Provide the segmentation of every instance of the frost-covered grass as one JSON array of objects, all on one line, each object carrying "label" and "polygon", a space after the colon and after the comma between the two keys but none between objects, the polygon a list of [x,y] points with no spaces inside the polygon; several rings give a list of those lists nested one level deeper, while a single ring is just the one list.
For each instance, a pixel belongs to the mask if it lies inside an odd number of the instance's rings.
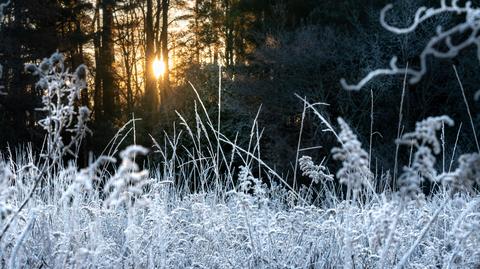
[{"label": "frost-covered grass", "polygon": [[[144,168],[138,163],[149,150],[138,145],[130,146],[117,155],[119,142],[134,131],[131,124],[121,129],[105,152],[110,154],[91,160],[89,167],[80,169],[75,162],[66,163],[60,158],[48,159],[48,154],[39,156],[27,148],[4,152],[0,167],[0,209],[1,219],[0,264],[2,268],[234,268],[452,268],[478,268],[480,264],[480,201],[477,190],[479,178],[479,154],[466,154],[459,158],[459,166],[450,172],[436,173],[435,159],[442,149],[437,132],[453,121],[447,116],[429,118],[417,124],[417,130],[402,136],[397,142],[412,148],[412,163],[404,168],[398,179],[398,191],[394,191],[390,175],[375,175],[369,169],[369,157],[344,119],[338,119],[339,129],[325,121],[326,128],[339,140],[339,147],[332,149],[333,158],[343,164],[337,173],[330,173],[325,163],[317,164],[308,156],[299,157],[299,168],[312,183],[293,190],[287,179],[278,174],[259,158],[260,146],[253,127],[249,147],[244,150],[219,132],[207,115],[197,111],[197,121],[191,126],[181,118],[183,127],[160,143],[153,139],[151,153],[161,157],[161,161]],[[436,185],[432,194],[425,196],[418,188],[426,181]],[[189,148],[180,144],[182,134],[191,139]],[[58,150],[48,151],[58,155]]]},{"label": "frost-covered grass", "polygon": [[[45,177],[50,185],[41,187],[13,223],[1,242],[0,264],[5,268],[25,267],[64,268],[68,267],[83,268],[185,268],[189,267],[220,268],[322,268],[339,267],[345,265],[346,240],[351,241],[352,260],[356,268],[378,268],[383,254],[385,267],[393,267],[408,250],[438,209],[442,210],[409,260],[409,268],[450,268],[478,268],[480,261],[480,198],[466,194],[457,194],[452,198],[442,191],[430,197],[420,197],[403,205],[396,195],[384,193],[359,201],[341,201],[333,194],[317,205],[304,204],[290,195],[285,189],[277,184],[256,186],[249,178],[250,186],[256,190],[249,194],[240,190],[221,193],[220,189],[187,195],[173,183],[157,174],[142,196],[145,202],[112,207],[94,189],[75,192],[70,199],[62,199],[79,172],[67,169],[51,178]],[[22,203],[32,185],[32,177],[37,171],[21,161],[10,164],[15,181],[6,184],[12,193],[9,204],[14,208]],[[391,239],[385,253],[385,243],[391,232]]]}]

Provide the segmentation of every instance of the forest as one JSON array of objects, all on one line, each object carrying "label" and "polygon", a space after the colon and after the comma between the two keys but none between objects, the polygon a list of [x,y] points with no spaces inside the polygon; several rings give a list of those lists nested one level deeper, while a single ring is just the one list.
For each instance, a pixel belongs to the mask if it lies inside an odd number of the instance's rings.
[{"label": "forest", "polygon": [[0,0],[0,268],[415,268],[480,268],[480,146],[477,133],[480,126],[480,5],[474,1],[443,0]]},{"label": "forest", "polygon": [[[157,136],[170,129],[177,116],[173,111],[180,111],[190,115],[193,98],[190,83],[196,86],[207,101],[209,110],[215,110],[218,76],[225,85],[225,105],[225,120],[242,123],[224,126],[232,133],[242,130],[241,125],[248,126],[260,104],[269,96],[281,93],[293,101],[293,88],[278,90],[272,87],[254,94],[247,92],[254,90],[248,84],[254,82],[259,85],[284,76],[281,70],[293,68],[279,62],[281,55],[267,55],[280,50],[279,43],[292,39],[297,32],[312,32],[313,43],[317,38],[310,28],[312,17],[309,13],[318,4],[310,1],[292,1],[288,3],[269,1],[165,1],[106,1],[14,1],[5,10],[5,22],[2,27],[2,62],[4,66],[4,92],[9,94],[1,99],[2,119],[1,145],[31,142],[39,146],[43,138],[42,130],[35,125],[39,115],[35,110],[41,101],[41,91],[37,90],[36,77],[24,72],[23,63],[39,63],[46,57],[58,50],[65,56],[66,68],[72,69],[80,64],[88,65],[89,73],[88,89],[83,92],[80,102],[91,110],[91,128],[96,134],[85,142],[84,155],[90,150],[100,151],[119,127],[133,117],[142,118],[140,137],[142,141],[149,140],[147,133]],[[268,113],[280,116],[280,128],[294,126],[293,120],[301,105],[296,103],[289,116],[284,116],[281,110]],[[313,89],[316,85],[301,85]],[[240,98],[244,101],[239,104],[234,103]],[[269,107],[285,105],[272,103]],[[300,62],[296,65],[309,64]]]},{"label": "forest", "polygon": [[[342,90],[340,79],[358,80],[370,70],[388,65],[391,55],[397,55],[402,63],[418,64],[417,58],[438,23],[454,23],[456,18],[448,22],[448,14],[425,23],[419,31],[403,36],[386,31],[378,22],[379,12],[389,1],[367,1],[361,5],[356,1],[343,1],[341,5],[335,1],[304,0],[296,1],[276,0],[158,1],[24,1],[18,0],[6,7],[1,33],[0,59],[3,64],[3,92],[9,94],[0,97],[0,146],[33,143],[35,148],[41,148],[44,132],[36,123],[42,115],[36,110],[41,102],[41,92],[38,88],[36,76],[25,72],[23,63],[38,63],[58,50],[65,56],[66,68],[74,69],[81,64],[87,65],[89,73],[87,86],[79,103],[91,109],[90,128],[96,135],[86,137],[80,154],[85,165],[89,151],[99,154],[120,127],[133,118],[141,119],[137,123],[139,144],[151,143],[150,135],[158,138],[171,131],[178,118],[176,111],[188,119],[193,119],[194,94],[191,84],[198,90],[211,114],[216,114],[219,77],[222,84],[224,134],[248,133],[258,111],[259,128],[262,133],[263,156],[271,164],[283,169],[282,173],[291,173],[302,112],[302,102],[295,95],[330,104],[322,109],[327,118],[347,117],[358,131],[363,142],[368,141],[371,102],[376,106],[374,128],[377,142],[387,145],[378,152],[379,167],[386,167],[393,161],[382,153],[392,151],[389,142],[396,138],[396,128],[389,128],[389,123],[397,119],[402,81],[402,76],[373,80],[365,91],[373,90],[373,102],[369,93]],[[432,67],[420,82],[411,86],[405,97],[405,126],[413,127],[416,121],[431,115],[449,114],[467,123],[468,116],[456,107],[462,97],[455,80],[451,67],[452,61],[459,61],[464,84],[474,86],[477,62],[466,49],[459,57],[428,61]],[[321,134],[322,127],[311,114],[307,113],[302,134],[305,147],[332,146],[336,141]],[[393,24],[406,25],[419,4],[399,0],[389,19]],[[461,150],[467,152],[474,146],[473,136],[462,136]],[[474,115],[478,104],[470,97]],[[420,4],[433,5],[438,1],[424,1]],[[321,156],[329,152],[320,149]]]}]

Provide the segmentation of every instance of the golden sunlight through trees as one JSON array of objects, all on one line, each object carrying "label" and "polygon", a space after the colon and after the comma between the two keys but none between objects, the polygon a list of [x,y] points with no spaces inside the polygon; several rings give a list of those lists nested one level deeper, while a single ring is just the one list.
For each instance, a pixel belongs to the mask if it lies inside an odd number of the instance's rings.
[{"label": "golden sunlight through trees", "polygon": [[164,74],[166,70],[166,66],[163,60],[164,59],[158,59],[158,56],[153,62],[153,69],[155,78],[157,79],[164,75]]}]

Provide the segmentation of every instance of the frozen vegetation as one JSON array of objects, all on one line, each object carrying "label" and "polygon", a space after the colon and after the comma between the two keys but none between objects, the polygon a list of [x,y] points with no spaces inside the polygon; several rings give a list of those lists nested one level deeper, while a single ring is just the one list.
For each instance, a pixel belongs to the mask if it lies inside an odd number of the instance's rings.
[{"label": "frozen vegetation", "polygon": [[[180,128],[161,142],[152,137],[152,146],[148,148],[137,145],[119,148],[126,137],[135,135],[135,118],[121,128],[100,157],[90,157],[90,166],[82,168],[77,164],[77,157],[83,138],[91,132],[88,128],[89,110],[76,104],[86,80],[87,67],[81,66],[71,73],[63,67],[63,55],[56,53],[39,64],[27,64],[24,69],[38,77],[37,87],[44,92],[41,111],[45,117],[37,123],[47,132],[42,152],[34,152],[29,146],[10,149],[0,154],[0,268],[339,268],[480,268],[480,201],[478,189],[480,182],[480,153],[446,156],[446,147],[455,148],[456,144],[445,145],[444,129],[454,125],[454,120],[447,116],[430,117],[418,122],[415,129],[406,131],[394,142],[411,157],[397,173],[379,172],[372,168],[368,147],[363,147],[347,120],[338,117],[337,124],[328,122],[315,105],[305,100],[305,109],[316,115],[325,128],[324,135],[335,136],[339,145],[331,150],[332,159],[340,164],[338,171],[330,171],[325,162],[315,163],[313,157],[298,155],[298,168],[311,183],[297,187],[296,180],[279,174],[262,160],[257,121],[253,122],[248,147],[242,148],[232,139],[221,134],[220,120],[211,118],[198,95],[195,122],[188,122],[179,114]],[[421,22],[425,17],[441,11],[429,10],[416,14],[416,21]],[[420,78],[423,72],[405,69],[404,73]],[[448,8],[443,1],[441,9],[448,11],[457,5]],[[473,18],[478,28],[477,12]],[[188,141],[188,145],[182,145],[180,141]]]},{"label": "frozen vegetation", "polygon": [[[196,121],[192,124],[182,120],[182,129],[161,143],[153,139],[151,150],[135,144],[119,151],[118,146],[123,139],[134,132],[134,119],[118,132],[102,156],[91,160],[87,168],[79,168],[75,160],[81,140],[88,132],[88,109],[73,105],[83,87],[87,69],[82,65],[72,74],[63,69],[63,55],[56,53],[38,65],[26,65],[27,70],[40,77],[37,86],[45,91],[43,103],[45,116],[39,123],[47,132],[43,153],[35,154],[28,146],[3,152],[0,167],[0,212],[1,216],[0,259],[3,268],[31,267],[62,268],[314,268],[344,267],[349,268],[403,268],[477,268],[480,264],[480,200],[476,189],[479,183],[480,155],[476,153],[460,155],[457,168],[437,172],[436,160],[445,149],[439,133],[454,122],[449,116],[431,117],[418,123],[415,130],[405,133],[396,142],[411,149],[411,163],[405,166],[396,180],[389,173],[379,174],[371,172],[369,155],[345,120],[338,118],[338,127],[327,122],[312,104],[305,103],[325,125],[326,134],[337,137],[339,146],[332,149],[332,158],[342,164],[337,173],[331,173],[323,163],[315,164],[310,156],[299,157],[299,168],[312,183],[296,189],[260,159],[260,146],[256,132],[252,131],[249,149],[243,149],[221,134],[204,109],[200,98]],[[144,167],[142,156],[150,153],[161,157],[161,162]],[[178,143],[184,135],[189,138],[192,146],[184,147]],[[428,182],[433,192],[425,196],[420,189]]]}]

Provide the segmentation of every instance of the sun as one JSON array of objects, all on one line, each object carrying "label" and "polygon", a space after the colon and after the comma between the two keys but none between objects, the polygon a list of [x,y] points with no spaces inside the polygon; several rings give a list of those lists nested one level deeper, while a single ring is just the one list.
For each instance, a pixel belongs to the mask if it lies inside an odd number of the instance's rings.
[{"label": "sun", "polygon": [[164,62],[163,59],[161,59],[155,58],[155,59],[153,62],[153,69],[155,78],[157,78],[157,79],[164,75],[165,71],[166,71],[166,67]]}]

